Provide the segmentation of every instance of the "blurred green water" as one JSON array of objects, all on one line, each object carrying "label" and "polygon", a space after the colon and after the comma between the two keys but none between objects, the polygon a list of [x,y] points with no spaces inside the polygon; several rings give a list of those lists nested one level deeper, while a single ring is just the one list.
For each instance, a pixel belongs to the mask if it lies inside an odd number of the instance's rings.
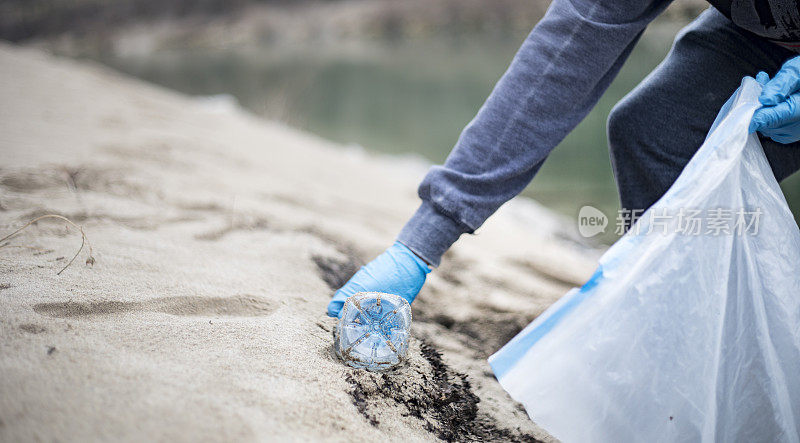
[{"label": "blurred green water", "polygon": [[[443,161],[463,128],[475,114],[511,60],[524,37],[477,36],[459,39],[438,37],[421,40],[329,48],[306,47],[248,50],[165,51],[138,57],[99,57],[101,61],[127,73],[186,93],[198,95],[231,94],[245,107],[261,115],[281,120],[338,142],[361,145],[368,149],[388,153],[415,153],[435,163]],[[663,59],[680,24],[663,24],[646,33],[617,78],[592,112],[555,150],[524,194],[566,215],[575,216],[582,205],[589,204],[599,208],[609,215],[612,228],[618,205],[617,195],[607,151],[605,124],[610,109]],[[797,216],[800,211],[800,173],[783,183],[784,190]],[[603,241],[612,242],[615,237],[610,231]]]}]

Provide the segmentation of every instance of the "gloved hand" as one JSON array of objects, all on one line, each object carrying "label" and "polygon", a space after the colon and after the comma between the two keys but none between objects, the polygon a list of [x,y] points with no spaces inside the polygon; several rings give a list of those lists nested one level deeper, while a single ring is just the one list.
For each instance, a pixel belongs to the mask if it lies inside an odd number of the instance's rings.
[{"label": "gloved hand", "polygon": [[750,132],[758,131],[777,142],[785,144],[792,143],[800,140],[800,56],[788,60],[771,80],[765,72],[760,72],[755,79],[764,86],[759,99],[763,106],[755,112],[749,128]]},{"label": "gloved hand", "polygon": [[395,294],[401,296],[411,304],[414,300],[425,282],[427,274],[432,271],[425,262],[404,245],[396,241],[392,246],[372,261],[363,267],[341,288],[335,293],[327,308],[328,315],[338,318],[346,298],[360,292],[382,292]]}]

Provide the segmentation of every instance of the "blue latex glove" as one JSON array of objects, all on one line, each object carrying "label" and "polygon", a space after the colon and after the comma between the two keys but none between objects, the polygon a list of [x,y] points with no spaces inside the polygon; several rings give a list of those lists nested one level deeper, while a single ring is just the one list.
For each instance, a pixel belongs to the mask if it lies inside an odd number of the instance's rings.
[{"label": "blue latex glove", "polygon": [[432,271],[426,263],[403,244],[395,242],[392,246],[372,261],[363,267],[341,288],[335,293],[327,308],[328,315],[332,317],[338,317],[344,304],[345,299],[359,292],[382,292],[395,294],[401,296],[411,304],[414,300],[425,282],[427,274]]},{"label": "blue latex glove", "polygon": [[800,56],[786,61],[777,74],[770,80],[766,73],[760,72],[755,79],[764,87],[759,99],[763,106],[755,112],[749,128],[750,132],[758,131],[775,141],[784,144],[793,143],[800,140]]}]

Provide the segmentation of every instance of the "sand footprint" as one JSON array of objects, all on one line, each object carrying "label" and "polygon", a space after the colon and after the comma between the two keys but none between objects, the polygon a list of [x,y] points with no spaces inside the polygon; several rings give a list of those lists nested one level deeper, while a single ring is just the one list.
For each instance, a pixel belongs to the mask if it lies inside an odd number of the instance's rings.
[{"label": "sand footprint", "polygon": [[64,318],[87,317],[132,312],[159,312],[173,315],[206,317],[217,316],[248,317],[268,315],[277,308],[277,302],[261,297],[246,294],[227,297],[205,297],[195,296],[155,298],[140,302],[105,301],[93,302],[61,302],[36,304],[33,308],[36,313],[53,317]]}]

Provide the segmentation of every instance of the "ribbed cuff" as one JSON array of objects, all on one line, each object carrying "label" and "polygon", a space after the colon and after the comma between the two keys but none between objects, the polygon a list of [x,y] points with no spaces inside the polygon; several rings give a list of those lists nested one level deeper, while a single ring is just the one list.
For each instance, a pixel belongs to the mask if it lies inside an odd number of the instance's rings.
[{"label": "ribbed cuff", "polygon": [[471,232],[471,230],[435,209],[433,205],[425,200],[403,228],[396,239],[434,267],[439,267],[441,257],[458,238],[463,233]]}]

